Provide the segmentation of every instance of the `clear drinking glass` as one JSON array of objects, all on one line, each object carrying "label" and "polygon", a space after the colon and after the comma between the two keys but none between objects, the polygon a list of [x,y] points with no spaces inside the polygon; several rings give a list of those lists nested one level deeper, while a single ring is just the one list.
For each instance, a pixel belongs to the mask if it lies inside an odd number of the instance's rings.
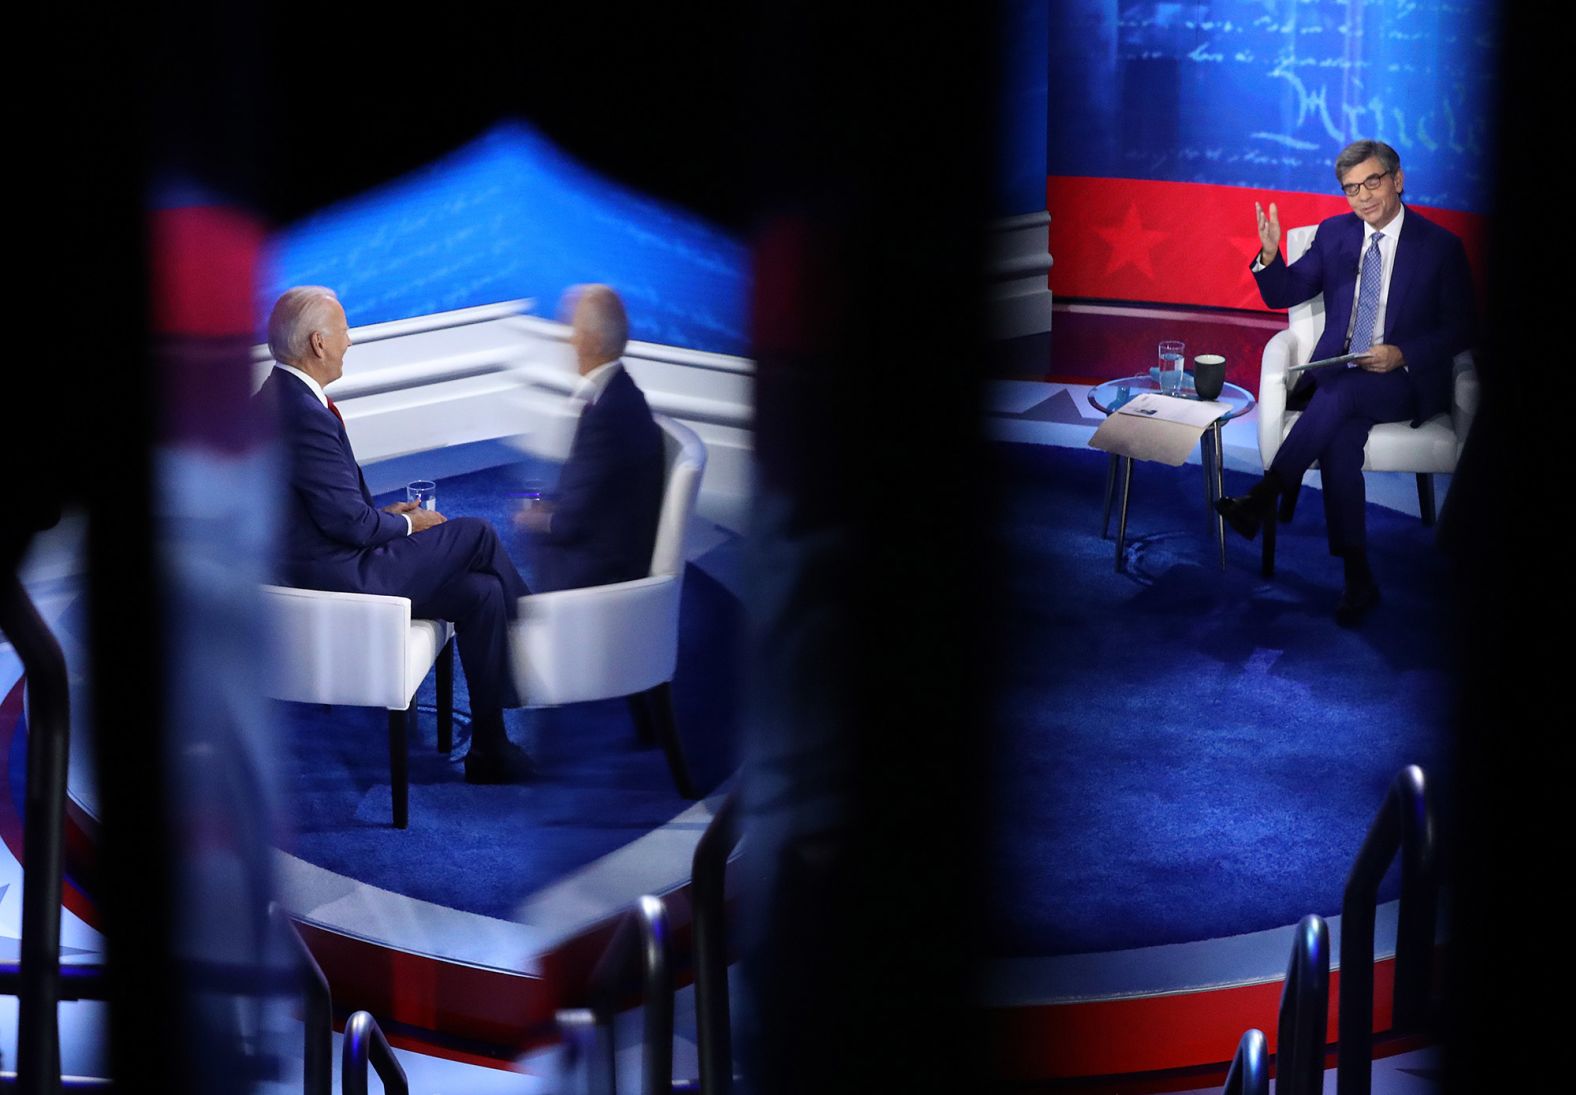
[{"label": "clear drinking glass", "polygon": [[406,491],[407,501],[417,501],[421,509],[436,510],[436,482],[425,480],[418,480],[407,484]]},{"label": "clear drinking glass", "polygon": [[1183,363],[1185,359],[1185,342],[1168,340],[1159,343],[1159,382],[1162,393],[1172,395],[1179,394],[1182,386],[1183,376]]}]

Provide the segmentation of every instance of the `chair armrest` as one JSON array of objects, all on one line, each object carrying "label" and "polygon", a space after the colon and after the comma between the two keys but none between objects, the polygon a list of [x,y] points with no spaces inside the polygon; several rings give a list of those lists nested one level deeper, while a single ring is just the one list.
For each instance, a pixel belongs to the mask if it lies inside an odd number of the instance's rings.
[{"label": "chair armrest", "polygon": [[1480,385],[1471,351],[1463,351],[1454,358],[1454,387],[1451,413],[1453,429],[1456,437],[1458,452],[1466,440],[1478,410],[1480,399]]},{"label": "chair armrest", "polygon": [[264,585],[261,590],[265,613],[271,631],[272,655],[265,659],[264,690],[270,697],[289,701],[404,709],[411,694],[405,691],[411,624],[411,601],[401,597],[321,591]]},{"label": "chair armrest", "polygon": [[1277,333],[1266,345],[1263,352],[1260,382],[1257,400],[1259,444],[1263,468],[1269,467],[1284,437],[1284,423],[1289,390],[1297,375],[1290,372],[1291,365],[1300,363],[1304,352],[1295,333],[1289,329]]},{"label": "chair armrest", "polygon": [[512,632],[515,681],[523,701],[530,706],[556,705],[632,695],[672,679],[676,665],[681,578],[675,574],[614,584],[530,595],[521,599]]}]

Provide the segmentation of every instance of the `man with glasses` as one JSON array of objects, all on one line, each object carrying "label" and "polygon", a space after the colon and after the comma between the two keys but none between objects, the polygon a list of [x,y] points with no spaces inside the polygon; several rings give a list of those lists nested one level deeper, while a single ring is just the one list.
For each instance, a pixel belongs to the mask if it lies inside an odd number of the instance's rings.
[{"label": "man with glasses", "polygon": [[1220,499],[1216,506],[1236,531],[1250,538],[1275,515],[1277,497],[1295,489],[1315,460],[1320,466],[1330,552],[1343,560],[1344,586],[1335,617],[1342,626],[1354,626],[1379,602],[1379,591],[1367,560],[1362,466],[1368,431],[1376,423],[1408,421],[1414,428],[1452,405],[1453,357],[1469,345],[1473,330],[1474,296],[1464,250],[1458,237],[1403,206],[1404,175],[1396,151],[1384,142],[1365,140],[1350,144],[1335,161],[1335,172],[1352,212],[1322,221],[1307,252],[1288,267],[1280,255],[1281,228],[1275,203],[1266,212],[1255,202],[1260,251],[1251,266],[1265,304],[1284,309],[1323,293],[1325,324],[1310,361],[1360,353],[1354,361],[1305,371],[1288,399],[1288,409],[1302,410],[1263,478],[1244,496]]}]

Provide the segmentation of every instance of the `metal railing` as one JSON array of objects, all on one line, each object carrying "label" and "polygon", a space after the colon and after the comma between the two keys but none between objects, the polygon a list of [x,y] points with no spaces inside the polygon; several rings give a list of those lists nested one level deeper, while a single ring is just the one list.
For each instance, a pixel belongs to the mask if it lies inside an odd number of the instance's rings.
[{"label": "metal railing", "polygon": [[342,1052],[341,1095],[368,1095],[368,1079],[369,1063],[382,1082],[385,1095],[408,1095],[409,1087],[406,1075],[374,1017],[366,1011],[357,1011],[346,1023]]},{"label": "metal railing", "polygon": [[1242,1035],[1227,1075],[1222,1095],[1269,1095],[1269,1077],[1268,1060],[1265,1037],[1262,1032],[1255,1028],[1248,1030]]},{"label": "metal railing", "polygon": [[[622,1000],[631,993],[634,969],[638,966],[644,1020],[642,1039],[641,1075],[643,1095],[670,1095],[672,1088],[672,1051],[674,1028],[673,986],[670,936],[665,906],[659,898],[644,894],[620,921],[609,944],[593,970],[590,981],[591,1015],[596,1032],[596,1049],[586,1063],[593,1093],[616,1095],[614,1020]],[[560,1025],[571,1029],[584,1022],[582,1012],[568,1011],[559,1013]]]},{"label": "metal railing", "polygon": [[1322,917],[1310,913],[1296,927],[1279,1009],[1276,1059],[1276,1095],[1319,1095],[1323,1089],[1325,1052],[1328,1024],[1330,949],[1328,928]]},{"label": "metal railing", "polygon": [[304,1046],[303,1095],[332,1095],[332,995],[326,977],[292,921],[280,906],[270,903],[269,913],[290,948],[298,972],[303,1006]]},{"label": "metal railing", "polygon": [[1437,896],[1435,868],[1435,829],[1424,771],[1412,764],[1397,774],[1350,871],[1343,899],[1338,1028],[1338,1095],[1369,1095],[1371,1088],[1375,921],[1378,887],[1399,849],[1402,861],[1402,887],[1396,943],[1392,1030],[1401,1031],[1421,1026],[1427,1013]]},{"label": "metal railing", "polygon": [[691,891],[695,956],[695,980],[699,1089],[703,1095],[732,1095],[733,1069],[727,961],[726,906],[726,864],[739,839],[739,792],[730,792],[698,843],[692,861]]},{"label": "metal railing", "polygon": [[39,615],[17,574],[0,576],[0,628],[10,640],[24,668],[29,709],[28,767],[26,781],[22,940],[15,993],[19,1002],[17,1076],[22,1091],[47,1092],[60,1089],[58,1006],[63,994],[59,956],[61,924],[60,898],[63,881],[63,838],[70,727],[68,679],[63,651]]}]

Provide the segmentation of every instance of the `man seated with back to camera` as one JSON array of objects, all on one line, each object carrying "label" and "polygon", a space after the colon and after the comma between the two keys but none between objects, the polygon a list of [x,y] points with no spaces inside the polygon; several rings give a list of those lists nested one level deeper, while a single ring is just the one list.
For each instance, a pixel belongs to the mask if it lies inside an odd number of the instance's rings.
[{"label": "man seated with back to camera", "polygon": [[1405,178],[1395,149],[1381,142],[1361,139],[1345,148],[1335,160],[1335,174],[1352,211],[1322,221],[1306,253],[1289,266],[1280,257],[1281,227],[1274,202],[1267,215],[1256,202],[1257,233],[1262,246],[1251,267],[1266,306],[1285,309],[1323,293],[1325,324],[1310,361],[1361,352],[1354,362],[1305,371],[1287,400],[1288,409],[1301,411],[1263,478],[1244,496],[1220,498],[1216,506],[1236,531],[1251,538],[1265,522],[1275,519],[1278,496],[1295,490],[1314,461],[1319,463],[1330,553],[1343,560],[1344,586],[1335,617],[1342,626],[1354,626],[1379,602],[1379,591],[1367,559],[1363,466],[1367,436],[1373,424],[1406,421],[1414,428],[1453,405],[1454,356],[1469,346],[1473,333],[1474,295],[1464,249],[1458,237],[1402,205]]},{"label": "man seated with back to camera", "polygon": [[471,746],[463,765],[468,783],[500,783],[525,778],[533,772],[529,757],[506,738],[502,709],[521,705],[514,688],[508,631],[520,598],[529,592],[490,524],[481,518],[445,516],[404,501],[378,510],[354,456],[341,415],[323,389],[341,377],[351,340],[345,312],[333,291],[316,285],[289,289],[275,304],[268,326],[269,347],[277,363],[257,395],[276,412],[287,459],[289,489],[284,504],[283,581],[301,588],[407,597],[412,601],[412,617],[452,621],[471,702]]},{"label": "man seated with back to camera", "polygon": [[571,447],[552,498],[521,508],[515,524],[527,533],[537,592],[593,586],[642,578],[649,574],[662,502],[664,478],[664,449],[661,430],[653,420],[647,401],[620,361],[629,336],[626,312],[618,295],[607,285],[588,285],[571,290],[564,298],[573,320],[570,339],[580,377],[574,395],[584,402]]}]

